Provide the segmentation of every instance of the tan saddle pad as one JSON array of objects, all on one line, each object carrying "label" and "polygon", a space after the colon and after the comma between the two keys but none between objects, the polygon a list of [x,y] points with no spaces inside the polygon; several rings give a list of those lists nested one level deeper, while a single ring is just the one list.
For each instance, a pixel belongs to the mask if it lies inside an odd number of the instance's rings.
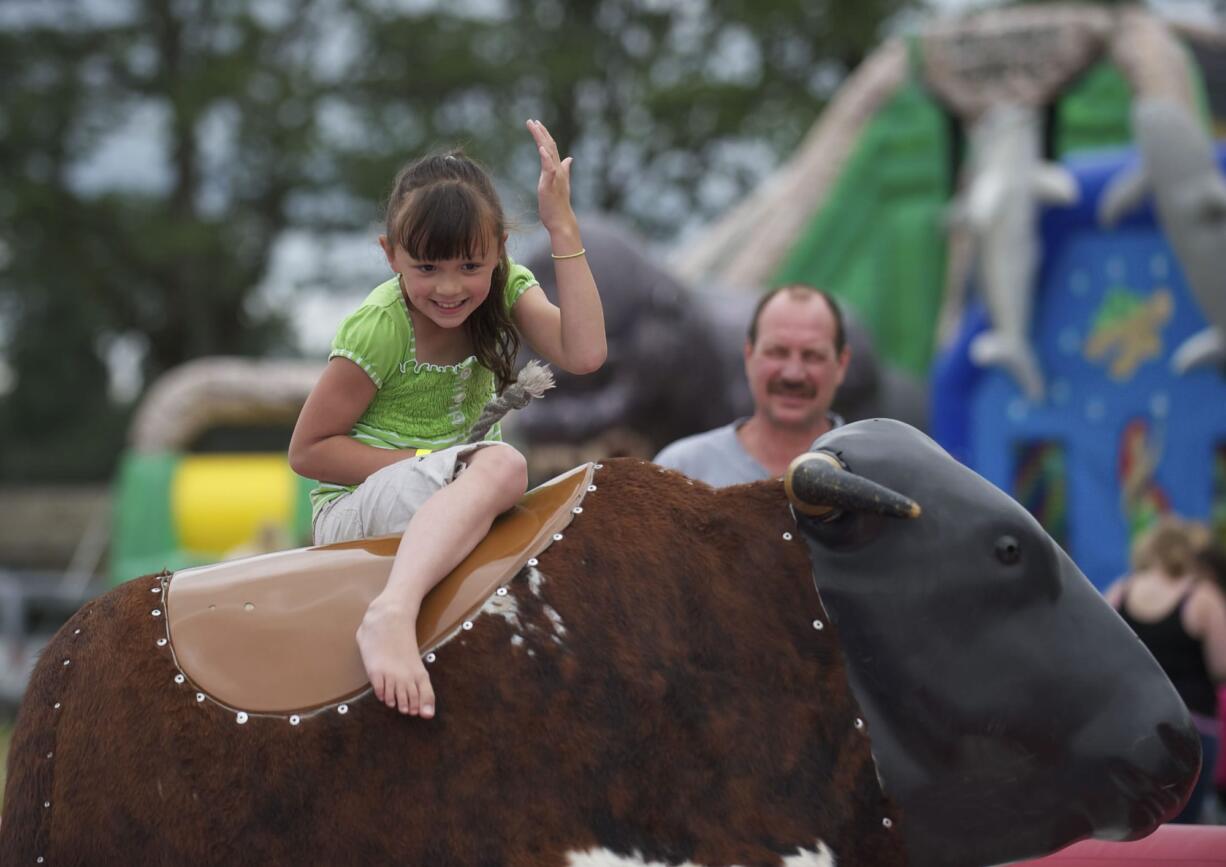
[{"label": "tan saddle pad", "polygon": [[[384,587],[401,537],[384,537],[285,551],[176,572],[169,580],[165,603],[168,635],[178,666],[199,691],[232,708],[267,713],[289,713],[328,705],[364,691],[369,685],[354,636],[369,603]],[[553,542],[553,536],[569,523],[593,479],[593,464],[584,464],[527,493],[518,505],[496,519],[489,533],[464,560],[425,597],[416,626],[420,650],[425,655],[477,613],[493,593]]]}]

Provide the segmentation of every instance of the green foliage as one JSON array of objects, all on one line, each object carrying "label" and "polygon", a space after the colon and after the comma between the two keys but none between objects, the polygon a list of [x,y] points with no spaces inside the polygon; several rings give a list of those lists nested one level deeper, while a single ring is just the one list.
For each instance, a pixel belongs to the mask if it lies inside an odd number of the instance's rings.
[{"label": "green foliage", "polygon": [[[272,244],[292,222],[293,196],[309,194],[328,174],[320,162],[314,109],[326,87],[311,74],[310,45],[322,39],[318,25],[307,26],[315,2],[300,3],[302,14],[273,25],[256,19],[242,3],[140,0],[120,23],[89,21],[76,2],[45,0],[31,23],[0,30],[0,161],[7,182],[0,187],[0,246],[8,255],[0,274],[0,304],[13,337],[5,357],[15,372],[15,388],[0,402],[1,472],[6,479],[106,476],[122,442],[123,409],[109,404],[102,346],[107,335],[140,334],[147,343],[146,373],[151,377],[190,358],[214,354],[249,354],[285,345],[284,316],[253,312],[247,297],[267,271]],[[117,182],[91,160],[125,145],[149,148],[160,157]]]},{"label": "green foliage", "polygon": [[630,0],[504,0],[500,18],[463,20],[440,3],[414,15],[388,15],[383,0],[360,0],[365,56],[351,80],[362,122],[374,132],[348,160],[349,179],[366,196],[382,195],[389,176],[408,154],[459,142],[524,191],[534,188],[535,161],[522,126],[526,117],[544,119],[565,152],[575,155],[574,181],[577,206],[623,214],[655,237],[670,238],[682,223],[721,209],[788,154],[815,119],[835,85],[880,41],[882,24],[902,9],[918,5],[910,0],[872,0],[855,4],[816,4],[802,0],[741,0],[719,3]]},{"label": "green foliage", "polygon": [[493,3],[386,0],[114,0],[6,0],[0,18],[0,304],[0,329],[15,385],[0,401],[0,478],[103,477],[111,472],[129,407],[113,407],[106,396],[105,347],[117,337],[136,335],[146,347],[145,380],[199,355],[284,352],[290,336],[286,315],[251,303],[278,239],[291,227],[323,231],[365,227],[375,220],[396,168],[423,150],[461,143],[490,166],[510,193],[510,214],[531,223],[537,163],[523,120],[542,118],[575,161],[575,205],[620,213],[659,239],[728,205],[793,149],[841,78],[878,43],[883,22],[919,0],[867,0],[854,4],[750,0],[503,0]]},{"label": "green foliage", "polygon": [[7,765],[7,757],[11,741],[12,729],[12,725],[11,720],[0,720],[0,806],[2,806],[4,788],[5,788]]}]

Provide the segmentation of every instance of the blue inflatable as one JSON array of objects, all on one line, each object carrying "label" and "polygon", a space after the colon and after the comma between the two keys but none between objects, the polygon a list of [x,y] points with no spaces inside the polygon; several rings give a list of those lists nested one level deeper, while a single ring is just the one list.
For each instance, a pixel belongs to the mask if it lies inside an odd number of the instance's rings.
[{"label": "blue inflatable", "polygon": [[[967,305],[956,339],[935,359],[932,381],[932,435],[954,455],[1025,504],[1101,589],[1126,570],[1130,538],[1164,512],[1219,522],[1226,507],[1226,378],[1222,371],[1202,368],[1181,376],[1172,371],[1169,358],[1182,341],[1207,325],[1148,204],[1111,231],[1099,228],[1096,218],[1098,200],[1108,179],[1136,158],[1133,150],[1080,156],[1064,163],[1077,179],[1081,195],[1078,205],[1047,209],[1040,222],[1044,256],[1039,268],[1031,337],[1048,389],[1042,402],[1030,402],[1005,372],[975,367],[968,358],[969,342],[989,324],[982,305]],[[1218,147],[1219,164],[1226,170],[1226,146]]]}]

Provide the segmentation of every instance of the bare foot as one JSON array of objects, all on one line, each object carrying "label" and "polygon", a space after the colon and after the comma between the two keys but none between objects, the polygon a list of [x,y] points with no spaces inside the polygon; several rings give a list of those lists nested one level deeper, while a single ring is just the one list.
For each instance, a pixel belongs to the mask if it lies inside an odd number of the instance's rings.
[{"label": "bare foot", "polygon": [[403,714],[432,718],[435,711],[435,697],[429,677],[420,657],[415,632],[416,611],[375,599],[370,605],[356,634],[361,656],[376,697],[390,707],[395,707]]}]

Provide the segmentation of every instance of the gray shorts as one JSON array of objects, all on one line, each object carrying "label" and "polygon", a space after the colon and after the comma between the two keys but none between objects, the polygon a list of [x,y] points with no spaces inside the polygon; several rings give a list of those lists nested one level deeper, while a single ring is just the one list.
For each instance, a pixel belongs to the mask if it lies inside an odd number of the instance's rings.
[{"label": "gray shorts", "polygon": [[413,514],[430,496],[455,479],[466,466],[466,458],[484,447],[507,444],[493,441],[453,446],[431,454],[399,461],[381,469],[370,476],[354,490],[328,502],[314,519],[313,528],[314,545],[323,545],[403,532]]}]

